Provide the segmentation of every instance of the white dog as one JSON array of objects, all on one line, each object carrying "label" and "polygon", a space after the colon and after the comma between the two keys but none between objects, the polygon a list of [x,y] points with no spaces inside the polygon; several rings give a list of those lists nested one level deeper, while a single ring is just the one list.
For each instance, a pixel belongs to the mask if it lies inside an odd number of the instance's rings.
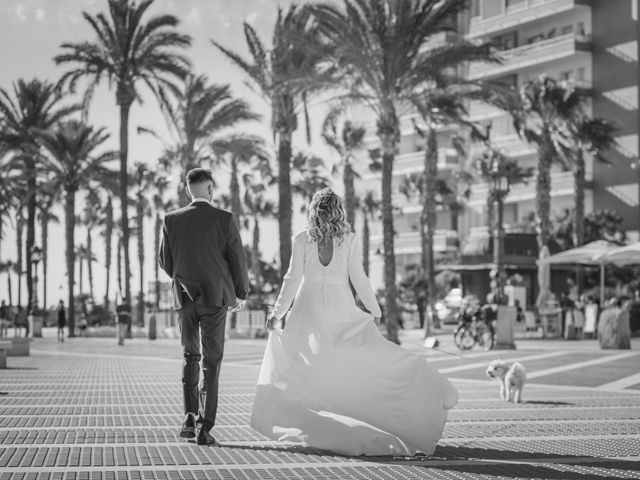
[{"label": "white dog", "polygon": [[522,392],[526,379],[526,372],[524,367],[521,363],[516,362],[511,365],[500,360],[493,360],[487,368],[486,373],[490,378],[500,378],[501,382],[500,394],[502,399],[509,402],[518,403],[522,401]]}]

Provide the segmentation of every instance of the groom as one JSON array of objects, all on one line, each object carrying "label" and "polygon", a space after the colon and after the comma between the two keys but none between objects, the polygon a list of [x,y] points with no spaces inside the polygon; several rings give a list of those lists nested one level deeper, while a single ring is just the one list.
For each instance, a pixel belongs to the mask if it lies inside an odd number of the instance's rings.
[{"label": "groom", "polygon": [[[218,381],[223,353],[225,330],[225,322],[228,306],[238,311],[244,308],[249,288],[247,267],[240,235],[230,213],[213,207],[211,203],[214,185],[211,170],[195,167],[186,174],[187,192],[192,201],[188,206],[165,214],[159,259],[160,266],[173,280],[174,309],[178,311],[184,357],[182,378],[185,416],[180,436],[184,438],[196,438],[196,414],[201,413],[197,421],[200,425],[197,435],[197,444],[202,445],[212,444],[216,441],[210,432],[215,423],[218,400]],[[199,364],[201,357],[203,367],[202,406],[198,389],[199,377]],[[202,339],[202,356],[200,345],[200,335]]]}]

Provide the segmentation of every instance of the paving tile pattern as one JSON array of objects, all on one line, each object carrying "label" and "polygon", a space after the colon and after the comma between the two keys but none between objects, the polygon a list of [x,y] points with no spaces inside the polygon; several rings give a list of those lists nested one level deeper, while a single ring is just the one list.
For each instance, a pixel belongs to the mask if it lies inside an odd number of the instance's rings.
[{"label": "paving tile pattern", "polygon": [[[181,412],[180,357],[174,354],[175,342],[162,342],[157,350],[142,342],[133,356],[101,340],[88,339],[84,349],[76,343],[68,352],[44,351],[61,347],[50,344],[28,357],[10,357],[8,369],[0,371],[0,480],[72,480],[293,479],[508,479],[529,478],[594,480],[640,478],[640,395],[635,391],[608,392],[591,388],[558,388],[538,384],[538,379],[525,387],[525,404],[504,404],[498,397],[498,383],[478,380],[479,372],[453,380],[460,392],[461,403],[451,412],[439,447],[432,457],[396,458],[344,457],[308,448],[272,442],[248,426],[259,361],[259,350],[255,343],[239,342],[232,347],[222,372],[219,423],[214,431],[221,447],[201,447],[178,437]],[[460,365],[457,360],[440,359],[439,368]],[[576,363],[588,357],[583,351],[573,355]],[[540,362],[542,369],[554,364]]]}]

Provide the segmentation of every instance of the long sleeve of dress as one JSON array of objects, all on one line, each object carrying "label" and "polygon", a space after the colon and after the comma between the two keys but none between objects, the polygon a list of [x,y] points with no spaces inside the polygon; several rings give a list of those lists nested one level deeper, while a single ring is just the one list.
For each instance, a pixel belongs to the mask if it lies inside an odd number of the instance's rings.
[{"label": "long sleeve of dress", "polygon": [[297,235],[293,240],[293,245],[292,254],[288,270],[284,277],[282,286],[274,308],[274,316],[279,319],[283,318],[291,306],[300,285],[302,281],[304,269],[304,239]]},{"label": "long sleeve of dress", "polygon": [[381,310],[372,288],[363,268],[362,261],[362,255],[360,241],[355,234],[351,240],[348,262],[348,269],[349,277],[354,287],[357,294],[364,305],[374,317],[381,317]]}]

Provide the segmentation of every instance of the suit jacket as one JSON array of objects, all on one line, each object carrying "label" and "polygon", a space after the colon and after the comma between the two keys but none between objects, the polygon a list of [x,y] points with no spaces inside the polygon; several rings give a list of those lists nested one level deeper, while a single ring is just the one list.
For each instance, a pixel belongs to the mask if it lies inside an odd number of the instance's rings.
[{"label": "suit jacket", "polygon": [[187,297],[198,304],[209,307],[234,305],[236,297],[244,299],[249,292],[249,285],[247,265],[240,236],[230,213],[214,207],[207,202],[198,201],[165,215],[159,257],[159,265],[173,280],[174,309],[181,309]]}]

